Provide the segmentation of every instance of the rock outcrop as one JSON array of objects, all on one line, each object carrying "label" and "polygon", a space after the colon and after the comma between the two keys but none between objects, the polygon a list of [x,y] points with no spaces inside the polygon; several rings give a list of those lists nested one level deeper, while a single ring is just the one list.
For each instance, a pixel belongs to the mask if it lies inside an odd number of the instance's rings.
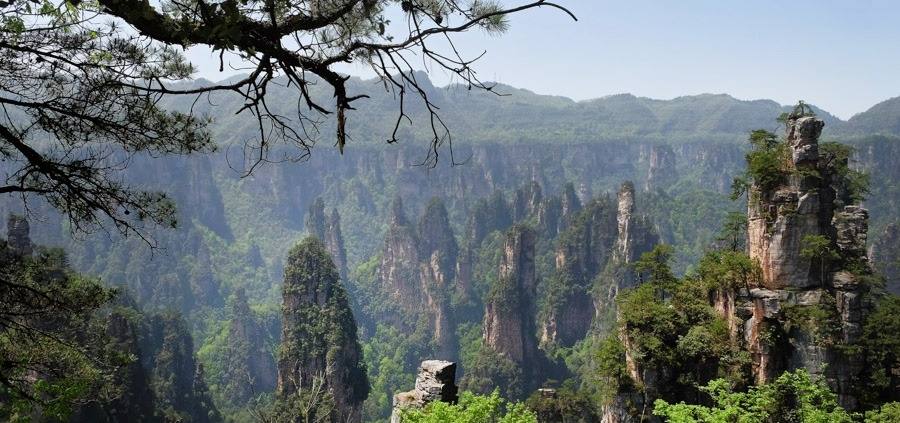
[{"label": "rock outcrop", "polygon": [[456,363],[442,360],[426,360],[421,363],[415,382],[414,390],[397,394],[393,397],[393,408],[390,423],[401,423],[402,414],[404,410],[424,408],[427,404],[436,401],[455,403],[458,399],[458,389],[455,382],[456,368]]},{"label": "rock outcrop", "polygon": [[609,198],[601,197],[590,202],[573,220],[572,224],[562,233],[557,242],[555,262],[556,272],[548,284],[546,307],[541,314],[541,345],[546,346],[553,344],[569,346],[584,338],[590,328],[595,312],[592,291],[593,280],[606,266],[612,254],[617,237],[616,207]]},{"label": "rock outcrop", "polygon": [[[469,276],[469,269],[459,261],[459,249],[443,202],[436,199],[429,203],[416,228],[409,222],[404,213],[402,202],[399,197],[394,200],[388,231],[384,243],[378,274],[385,298],[392,306],[386,310],[379,311],[380,317],[407,333],[423,330],[431,335],[435,349],[434,353],[443,358],[454,358],[456,354],[456,342],[450,300],[452,293],[461,289],[456,286],[458,267],[462,265],[463,276]],[[423,322],[427,325],[427,329],[418,327]]]},{"label": "rock outcrop", "polygon": [[428,205],[419,223],[419,251],[421,284],[425,297],[433,339],[436,349],[435,353],[438,357],[450,359],[455,358],[457,345],[450,304],[450,298],[456,278],[456,269],[458,257],[458,246],[452,230],[444,203],[438,199],[433,199]]},{"label": "rock outcrop", "polygon": [[282,341],[277,364],[278,369],[277,394],[279,398],[286,399],[297,393],[301,388],[311,386],[317,378],[326,386],[334,401],[334,408],[328,417],[330,421],[359,422],[361,418],[360,408],[369,391],[365,367],[362,361],[362,350],[357,338],[357,327],[351,311],[346,292],[340,281],[337,269],[322,243],[317,238],[309,237],[292,248],[285,263],[282,314]]},{"label": "rock outcrop", "polygon": [[533,181],[524,187],[516,190],[513,207],[513,217],[514,221],[520,221],[536,213],[543,199],[542,190],[540,185],[537,181]]},{"label": "rock outcrop", "polygon": [[516,225],[507,234],[496,285],[492,287],[486,302],[483,329],[483,339],[486,347],[531,371],[535,370],[533,366],[537,363],[538,354],[534,323],[535,297],[537,284],[535,270],[535,236],[534,231],[524,226]]},{"label": "rock outcrop", "polygon": [[881,232],[875,240],[869,253],[869,256],[874,266],[878,269],[879,273],[885,277],[885,286],[888,291],[896,295],[900,295],[900,226],[896,223],[889,223]]},{"label": "rock outcrop", "polygon": [[[750,257],[761,265],[762,277],[761,286],[717,298],[715,306],[728,320],[733,331],[741,338],[752,357],[754,378],[757,383],[767,383],[785,371],[805,367],[810,373],[823,375],[837,393],[843,405],[853,409],[857,403],[850,390],[852,381],[862,369],[858,359],[840,353],[833,344],[851,344],[859,338],[863,317],[862,288],[857,272],[868,267],[866,255],[868,212],[856,205],[839,206],[834,157],[822,158],[817,140],[825,123],[813,116],[791,118],[787,124],[787,142],[790,149],[790,164],[782,183],[770,188],[754,183],[748,193],[748,246]],[[829,317],[811,326],[798,321],[805,311],[814,311]],[[812,239],[827,243],[815,249],[807,245]],[[826,334],[831,324],[838,329],[836,334]]]},{"label": "rock outcrop", "polygon": [[33,251],[33,246],[30,237],[30,227],[28,222],[24,217],[12,214],[9,214],[7,222],[7,243],[11,252],[23,256],[30,256]]},{"label": "rock outcrop", "polygon": [[616,237],[612,249],[612,253],[602,274],[598,277],[595,285],[596,293],[594,306],[596,313],[594,317],[594,324],[600,333],[604,333],[614,325],[615,319],[615,300],[619,292],[635,286],[639,281],[630,266],[643,254],[652,250],[660,241],[658,233],[648,216],[636,212],[634,184],[630,181],[626,181],[621,186],[617,194],[616,203]]},{"label": "rock outcrop", "polygon": [[648,174],[645,186],[646,190],[650,191],[658,189],[664,189],[677,180],[676,165],[676,156],[670,145],[653,145],[650,150],[649,167]]},{"label": "rock outcrop", "polygon": [[340,216],[337,210],[333,208],[329,214],[326,214],[324,201],[318,197],[310,207],[306,217],[306,225],[307,233],[316,237],[322,241],[333,260],[338,270],[342,280],[346,280],[348,273],[346,251],[341,229]]},{"label": "rock outcrop", "polygon": [[249,306],[244,290],[238,289],[229,303],[231,316],[229,324],[227,344],[224,357],[225,363],[222,383],[225,396],[236,404],[244,404],[260,393],[271,392],[276,388],[276,365],[269,347],[269,341],[266,331]]}]

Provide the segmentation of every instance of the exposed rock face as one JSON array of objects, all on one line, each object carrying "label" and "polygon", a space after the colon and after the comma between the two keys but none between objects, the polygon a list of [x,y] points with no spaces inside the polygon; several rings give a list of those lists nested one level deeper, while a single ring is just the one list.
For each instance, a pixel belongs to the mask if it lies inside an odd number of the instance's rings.
[{"label": "exposed rock face", "polygon": [[[777,188],[766,190],[756,185],[750,187],[748,214],[748,244],[750,257],[758,261],[762,267],[762,287],[718,298],[715,305],[729,321],[734,332],[741,336],[752,356],[754,377],[757,383],[765,383],[787,370],[805,368],[812,373],[824,375],[844,405],[853,408],[856,402],[850,393],[851,381],[861,369],[858,359],[844,357],[827,343],[820,342],[816,329],[794,324],[785,332],[783,323],[799,310],[814,309],[834,314],[835,323],[840,329],[839,342],[853,342],[858,338],[863,317],[862,292],[856,276],[843,269],[853,262],[866,267],[866,242],[868,226],[868,211],[857,206],[848,206],[835,210],[836,191],[831,179],[833,172],[827,160],[821,160],[818,139],[824,123],[813,117],[799,117],[788,121],[787,140],[790,147],[792,172]],[[840,258],[818,257],[802,254],[804,239],[810,236],[824,237]],[[785,335],[777,342],[771,342],[772,334],[781,332]]]},{"label": "exposed rock face", "polygon": [[443,358],[455,358],[456,345],[455,332],[452,322],[449,297],[456,274],[458,247],[452,230],[444,203],[434,198],[427,207],[419,223],[419,250],[421,283],[426,299],[437,355]]},{"label": "exposed rock face", "polygon": [[360,345],[357,339],[357,327],[350,308],[347,296],[336,269],[323,244],[317,238],[309,237],[293,248],[289,253],[285,266],[282,313],[282,342],[277,365],[278,369],[277,394],[282,399],[295,394],[302,387],[311,386],[315,378],[320,378],[334,398],[334,409],[329,417],[330,421],[351,422],[360,422],[360,406],[368,394],[368,383]]},{"label": "exposed rock face", "polygon": [[346,280],[348,273],[346,250],[344,244],[341,228],[341,219],[337,209],[333,208],[330,214],[326,220],[326,229],[324,241],[327,249],[332,256],[342,280]]},{"label": "exposed rock face", "polygon": [[616,236],[611,257],[598,282],[598,293],[594,299],[596,313],[594,319],[594,324],[601,333],[611,328],[615,320],[615,299],[620,291],[635,286],[637,279],[629,265],[638,259],[643,254],[650,251],[660,242],[658,233],[647,216],[635,212],[635,191],[633,182],[626,181],[621,186],[617,194],[616,203]]},{"label": "exposed rock face", "polygon": [[871,248],[869,255],[873,264],[886,279],[885,281],[887,290],[894,294],[900,295],[900,225],[895,223],[891,223],[884,228],[875,241]]},{"label": "exposed rock face", "polygon": [[346,252],[342,235],[340,223],[340,215],[336,209],[332,209],[330,213],[326,215],[324,202],[321,198],[317,198],[309,208],[306,218],[306,225],[307,233],[320,239],[323,243],[338,269],[341,278],[345,280],[348,274]]},{"label": "exposed rock face", "polygon": [[550,282],[553,288],[549,293],[551,308],[542,312],[541,345],[558,344],[564,346],[570,346],[583,338],[590,328],[595,311],[591,293],[593,280],[606,266],[617,238],[616,207],[607,197],[591,201],[559,238],[556,251],[556,279]]},{"label": "exposed rock face", "polygon": [[649,169],[645,187],[646,190],[664,189],[670,184],[676,180],[677,176],[676,172],[675,153],[669,145],[653,145],[650,152]]},{"label": "exposed rock face", "polygon": [[24,217],[10,214],[7,221],[7,241],[9,249],[16,254],[24,256],[28,256],[32,254],[33,248],[29,234],[30,228],[29,224]]},{"label": "exposed rock face", "polygon": [[495,191],[486,199],[479,200],[475,205],[467,223],[466,234],[466,239],[470,247],[477,248],[488,234],[495,230],[501,230],[509,227],[513,222],[513,213],[506,201],[502,191]]},{"label": "exposed rock face", "polygon": [[135,326],[124,313],[116,309],[107,318],[106,332],[117,351],[124,354],[132,355],[137,359],[119,368],[115,373],[113,381],[123,388],[121,394],[107,403],[91,402],[75,410],[69,421],[73,423],[83,422],[102,423],[127,422],[152,422],[159,421],[155,408],[153,394],[150,387],[148,376],[141,363],[144,358],[138,345],[138,336]]},{"label": "exposed rock face", "polygon": [[484,344],[494,351],[509,358],[516,364],[529,367],[535,364],[538,355],[533,316],[536,286],[535,263],[535,234],[530,228],[516,225],[508,232],[501,261],[497,284],[492,289],[486,304],[483,331]]},{"label": "exposed rock face", "polygon": [[390,423],[400,423],[402,412],[407,409],[422,408],[431,402],[438,401],[454,403],[458,400],[458,389],[455,383],[456,363],[439,360],[426,360],[421,363],[415,382],[415,388],[411,391],[395,394],[393,401],[393,410]]},{"label": "exposed rock face", "polygon": [[449,297],[453,291],[461,288],[454,286],[459,265],[464,277],[471,278],[471,273],[464,260],[459,262],[459,249],[452,231],[444,204],[436,199],[429,204],[415,229],[406,217],[399,197],[394,200],[388,232],[383,246],[381,263],[378,271],[382,286],[392,304],[396,305],[395,309],[386,312],[385,319],[406,332],[414,332],[421,320],[427,322],[428,330],[436,347],[435,354],[444,358],[455,358],[456,342]]},{"label": "exposed rock face", "polygon": [[152,378],[153,396],[158,409],[171,410],[178,416],[174,419],[201,423],[222,421],[222,417],[214,406],[203,376],[202,364],[198,363],[194,357],[193,342],[185,321],[181,316],[173,313],[164,313],[151,317],[151,333],[141,338],[152,344],[148,346],[141,346],[141,350],[149,356]]},{"label": "exposed rock face", "polygon": [[634,184],[630,181],[625,181],[617,194],[617,225],[618,235],[616,243],[614,260],[621,264],[630,264],[639,258],[642,254],[651,250],[659,241],[659,237],[650,220],[646,216],[635,213],[635,191]]},{"label": "exposed rock face", "polygon": [[401,311],[414,312],[424,300],[419,279],[419,254],[418,239],[415,228],[409,222],[403,209],[402,200],[398,197],[393,200],[388,230],[383,244],[381,262],[379,268],[379,276],[383,287],[390,297],[396,301]]},{"label": "exposed rock face", "polygon": [[513,217],[515,221],[519,221],[537,212],[543,199],[541,186],[538,182],[534,181],[520,189],[516,190],[513,209],[514,213]]},{"label": "exposed rock face", "polygon": [[581,210],[582,206],[581,202],[575,189],[573,184],[570,182],[565,185],[562,195],[561,202],[561,218],[559,223],[558,232],[562,232],[571,222],[575,215],[577,213]]},{"label": "exposed rock face", "polygon": [[229,324],[228,344],[225,355],[225,362],[224,387],[226,396],[238,404],[243,404],[258,394],[273,391],[276,385],[276,367],[274,359],[268,348],[269,341],[265,329],[257,319],[250,308],[244,290],[238,289],[230,305],[231,311],[231,320]]}]

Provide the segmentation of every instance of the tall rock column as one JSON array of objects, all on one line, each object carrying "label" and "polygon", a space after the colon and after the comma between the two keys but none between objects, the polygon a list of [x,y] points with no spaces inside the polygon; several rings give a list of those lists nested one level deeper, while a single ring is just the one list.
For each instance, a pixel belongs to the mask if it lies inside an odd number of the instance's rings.
[{"label": "tall rock column", "polygon": [[644,253],[651,251],[659,242],[659,236],[650,219],[646,216],[636,212],[635,199],[635,187],[631,181],[625,181],[621,186],[617,194],[616,203],[616,236],[611,257],[603,272],[599,277],[596,286],[594,326],[598,332],[603,333],[614,326],[616,309],[614,301],[621,290],[634,287],[638,280],[630,265],[638,259]]},{"label": "tall rock column", "polygon": [[592,284],[596,275],[605,268],[612,253],[617,237],[616,207],[607,197],[590,201],[558,239],[556,251],[556,272],[548,283],[547,304],[541,311],[541,347],[557,344],[564,346],[569,346],[584,338],[590,328],[595,312],[592,292]]},{"label": "tall rock column", "polygon": [[428,309],[437,356],[443,359],[455,359],[456,344],[455,331],[451,314],[450,299],[456,277],[456,268],[458,257],[458,246],[450,225],[447,211],[443,202],[438,199],[432,199],[419,222],[419,249],[421,282]]},{"label": "tall rock column", "polygon": [[357,339],[357,327],[349,305],[346,292],[340,281],[337,269],[320,241],[310,236],[290,250],[285,266],[282,313],[282,341],[277,365],[278,369],[277,393],[280,399],[289,398],[305,387],[312,386],[315,378],[321,378],[334,400],[334,406],[328,419],[334,422],[360,422],[360,406],[368,395],[369,388],[360,345]]},{"label": "tall rock column", "polygon": [[[823,376],[837,393],[843,405],[852,408],[857,404],[849,389],[861,369],[859,360],[841,353],[833,345],[852,343],[858,338],[863,317],[862,295],[864,291],[855,273],[867,268],[866,247],[868,212],[857,206],[838,206],[836,199],[844,201],[836,188],[843,184],[835,167],[837,158],[819,148],[818,140],[824,125],[823,121],[811,116],[794,116],[787,121],[785,164],[778,183],[763,186],[755,178],[748,191],[748,254],[762,266],[762,286],[738,294],[733,305],[714,304],[730,320],[737,320],[731,327],[741,335],[753,361],[753,373],[757,383],[766,383],[787,370],[802,368]],[[803,316],[807,309],[828,317],[827,321],[804,325]],[[825,241],[819,248],[831,253],[809,253],[808,240]],[[837,333],[828,333],[831,327],[839,328]]]},{"label": "tall rock column", "polygon": [[29,233],[30,233],[30,227],[28,222],[24,217],[12,214],[10,214],[7,221],[7,242],[10,250],[19,255],[24,256],[28,256],[32,254],[33,248]]},{"label": "tall rock column", "polygon": [[516,225],[507,234],[497,283],[491,290],[486,303],[483,332],[484,343],[487,347],[531,371],[536,363],[538,355],[534,323],[534,303],[536,288],[535,259],[535,233],[525,226]]},{"label": "tall rock column", "polygon": [[659,189],[664,189],[670,184],[675,181],[677,177],[676,173],[675,154],[670,145],[652,145],[650,155],[648,175],[645,188],[648,191]]},{"label": "tall rock column", "polygon": [[[821,222],[830,222],[833,213],[829,198],[820,198],[831,188],[818,179],[800,174],[788,177],[789,181],[776,189],[764,190],[756,184],[750,188],[748,214],[748,245],[751,258],[758,260],[762,267],[765,288],[778,289],[789,287],[802,288],[822,283],[811,276],[811,260],[800,255],[802,239],[809,235],[822,235],[826,231]],[[818,160],[818,138],[825,123],[810,116],[790,121],[788,128],[787,141],[791,149],[792,171],[816,171]]]},{"label": "tall rock column", "polygon": [[340,224],[340,216],[337,210],[333,208],[329,214],[326,214],[324,202],[321,197],[316,199],[310,207],[306,216],[305,222],[307,233],[320,239],[331,256],[339,272],[340,277],[345,281],[348,274],[346,252]]}]

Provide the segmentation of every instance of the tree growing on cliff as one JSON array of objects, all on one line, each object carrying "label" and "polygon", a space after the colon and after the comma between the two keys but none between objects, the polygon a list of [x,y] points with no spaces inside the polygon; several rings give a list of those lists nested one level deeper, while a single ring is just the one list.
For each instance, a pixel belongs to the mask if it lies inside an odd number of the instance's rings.
[{"label": "tree growing on cliff", "polygon": [[819,275],[821,280],[825,280],[827,268],[830,262],[841,258],[840,254],[832,247],[832,242],[828,237],[821,235],[806,235],[801,241],[800,255],[804,258],[817,261],[819,265]]},{"label": "tree growing on cliff", "polygon": [[[493,85],[480,81],[473,66],[480,55],[469,55],[453,43],[457,35],[474,29],[500,34],[508,27],[507,15],[544,6],[570,13],[560,5],[544,0],[527,1],[508,7],[494,0],[306,0],[293,2],[261,0],[215,2],[203,0],[152,2],[141,0],[0,1],[0,154],[7,170],[0,193],[43,198],[68,216],[74,228],[85,229],[110,221],[123,232],[145,236],[144,223],[175,225],[174,207],[164,193],[140,191],[122,181],[121,173],[134,157],[205,152],[214,148],[206,128],[209,119],[194,113],[192,105],[187,113],[168,112],[159,105],[164,97],[188,97],[188,102],[210,101],[210,93],[231,93],[243,102],[235,112],[249,115],[257,123],[259,135],[245,144],[246,173],[268,160],[306,159],[319,136],[317,127],[329,116],[334,114],[336,147],[342,152],[351,135],[347,133],[348,114],[367,94],[348,92],[347,77],[334,70],[347,62],[361,64],[379,76],[384,87],[399,97],[399,108],[393,133],[387,142],[397,142],[400,126],[411,122],[411,108],[424,108],[433,137],[427,160],[436,161],[440,147],[453,141],[423,82],[412,72],[422,59],[426,69],[442,69],[472,88],[492,91]],[[189,46],[204,46],[219,54],[222,71],[226,54],[239,57],[248,74],[238,80],[187,87],[175,83],[189,79],[195,70],[181,54]],[[286,85],[297,92],[297,114],[289,116],[270,110],[268,93],[274,84]],[[270,157],[270,149],[281,143],[293,148],[282,156]],[[315,85],[328,87],[332,95],[329,102]],[[394,24],[389,18],[396,12],[404,17]]]}]

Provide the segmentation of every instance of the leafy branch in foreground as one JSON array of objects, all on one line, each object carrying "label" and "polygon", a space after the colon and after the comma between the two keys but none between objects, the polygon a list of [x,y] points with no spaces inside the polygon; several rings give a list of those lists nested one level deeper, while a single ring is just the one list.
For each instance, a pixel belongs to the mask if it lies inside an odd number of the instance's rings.
[{"label": "leafy branch in foreground", "polygon": [[32,416],[38,409],[41,416],[52,418],[64,418],[79,405],[96,398],[115,396],[117,387],[111,380],[115,367],[131,359],[106,348],[105,329],[95,316],[98,309],[110,301],[115,293],[99,285],[97,281],[73,274],[68,268],[65,256],[60,250],[39,249],[33,257],[18,255],[5,245],[0,245],[0,418],[14,420]]},{"label": "leafy branch in foreground", "polygon": [[[367,94],[347,92],[348,77],[334,70],[345,63],[356,63],[373,71],[398,101],[399,111],[388,143],[396,142],[401,125],[412,122],[410,111],[415,108],[425,109],[432,137],[425,163],[436,163],[441,146],[448,146],[453,160],[451,135],[425,85],[413,71],[418,67],[444,70],[470,88],[492,91],[494,86],[481,80],[472,65],[485,53],[467,54],[453,43],[458,34],[479,29],[491,34],[504,32],[511,14],[544,7],[560,10],[575,18],[566,8],[545,0],[533,0],[509,7],[493,0],[250,0],[243,1],[169,0],[154,3],[143,0],[17,0],[0,2],[0,157],[4,161],[5,181],[0,193],[42,197],[68,215],[75,229],[86,229],[110,219],[123,232],[145,236],[144,223],[175,225],[175,211],[164,194],[141,192],[124,183],[120,173],[136,157],[211,151],[213,146],[206,128],[209,119],[195,114],[193,104],[185,114],[163,110],[159,104],[164,98],[183,97],[212,104],[211,93],[235,94],[241,100],[235,114],[248,114],[257,123],[257,135],[245,141],[245,175],[264,162],[307,159],[319,136],[318,126],[333,114],[336,144],[342,153],[351,136],[347,132],[348,115]],[[175,83],[189,79],[195,69],[181,55],[190,46],[205,46],[218,53],[223,70],[225,53],[239,58],[248,74],[239,80],[188,88]],[[269,108],[272,84],[290,87],[297,95],[295,115],[284,115]],[[317,84],[331,90],[331,104],[326,103]],[[279,157],[269,157],[272,146],[285,143]],[[387,17],[403,16],[395,23]]]}]

